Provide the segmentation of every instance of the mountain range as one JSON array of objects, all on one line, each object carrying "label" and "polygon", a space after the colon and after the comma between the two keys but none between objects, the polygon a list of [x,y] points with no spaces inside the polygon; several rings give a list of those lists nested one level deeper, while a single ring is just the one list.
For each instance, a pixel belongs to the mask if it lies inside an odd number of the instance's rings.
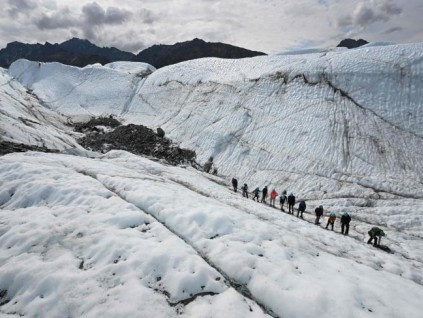
[{"label": "mountain range", "polygon": [[59,44],[52,44],[48,42],[44,44],[27,44],[19,42],[12,42],[7,44],[6,48],[0,50],[0,67],[7,68],[16,60],[22,58],[34,61],[49,62],[54,62],[81,67],[91,64],[99,63],[104,65],[111,62],[120,61],[146,62],[158,68],[183,61],[206,57],[233,58],[241,58],[265,55],[265,53],[253,51],[223,43],[217,43],[207,42],[197,38],[193,40],[174,44],[175,45],[155,45],[142,51],[136,55],[132,53],[126,52],[113,47],[99,47],[87,40],[74,38]]}]

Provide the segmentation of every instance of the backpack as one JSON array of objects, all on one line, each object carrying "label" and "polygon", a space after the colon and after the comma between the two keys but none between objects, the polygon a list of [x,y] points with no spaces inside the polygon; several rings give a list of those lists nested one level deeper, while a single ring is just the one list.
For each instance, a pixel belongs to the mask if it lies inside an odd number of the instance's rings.
[{"label": "backpack", "polygon": [[301,209],[305,210],[306,209],[306,205],[305,201],[301,201],[299,204],[299,209]]},{"label": "backpack", "polygon": [[349,223],[351,220],[351,218],[347,212],[346,212],[342,215],[341,220],[341,222],[344,223]]}]

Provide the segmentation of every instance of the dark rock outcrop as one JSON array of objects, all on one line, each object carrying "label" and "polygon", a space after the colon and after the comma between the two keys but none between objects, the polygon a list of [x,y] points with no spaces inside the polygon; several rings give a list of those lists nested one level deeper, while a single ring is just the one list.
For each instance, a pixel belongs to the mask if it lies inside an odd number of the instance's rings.
[{"label": "dark rock outcrop", "polygon": [[129,61],[133,60],[135,56],[133,53],[125,52],[113,47],[99,47],[84,39],[73,38],[58,45],[63,49],[68,52],[78,54],[84,53],[83,54],[102,57],[106,59],[111,62],[116,61]]},{"label": "dark rock outcrop", "polygon": [[46,147],[40,147],[32,145],[21,144],[5,141],[0,141],[0,155],[4,155],[10,153],[19,152],[34,151],[43,152],[58,153],[59,151],[55,149],[50,149]]},{"label": "dark rock outcrop", "polygon": [[0,50],[0,67],[7,68],[16,60],[22,58],[34,61],[47,62],[59,62],[63,64],[71,65],[81,67],[91,64],[99,63],[103,65],[115,61],[131,61],[135,56],[134,54],[122,51],[115,48],[100,48],[86,40],[74,38],[59,44],[52,44],[47,42],[44,44],[26,44],[18,42],[12,42],[7,44],[6,48]]},{"label": "dark rock outcrop", "polygon": [[[76,125],[76,130],[85,132],[86,136],[79,139],[79,143],[84,147],[95,151],[106,152],[110,150],[125,150],[132,153],[162,159],[173,165],[185,163],[196,165],[195,160],[196,156],[195,152],[187,149],[183,149],[174,144],[167,138],[159,137],[153,130],[141,125],[136,125],[132,124],[123,126],[116,126],[114,121],[107,125],[109,118],[96,118],[87,123]],[[99,126],[105,126],[110,128],[117,127],[112,130],[105,130],[99,129]]]},{"label": "dark rock outcrop", "polygon": [[165,133],[163,129],[159,127],[158,129],[157,127],[157,135],[162,138],[165,136]]},{"label": "dark rock outcrop", "polygon": [[121,125],[121,122],[111,116],[107,117],[95,117],[91,118],[88,122],[84,123],[76,123],[75,126],[75,131],[80,132],[90,132],[97,131],[101,130],[97,127],[115,128]]},{"label": "dark rock outcrop", "polygon": [[348,38],[341,41],[337,46],[338,47],[346,47],[349,49],[356,48],[364,45],[370,43],[362,39],[357,40],[351,39]]},{"label": "dark rock outcrop", "polygon": [[193,40],[174,44],[175,45],[155,45],[142,51],[136,56],[135,60],[148,63],[158,68],[177,63],[189,60],[207,57],[213,57],[233,59],[252,57],[267,54],[260,52],[252,51],[242,48],[222,43],[213,43],[204,41],[197,38]]}]

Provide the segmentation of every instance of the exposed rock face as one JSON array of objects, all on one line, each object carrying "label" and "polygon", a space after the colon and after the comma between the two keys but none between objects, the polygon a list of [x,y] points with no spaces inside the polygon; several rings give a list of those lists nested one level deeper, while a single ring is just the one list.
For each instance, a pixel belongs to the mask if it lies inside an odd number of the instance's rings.
[{"label": "exposed rock face", "polygon": [[214,57],[234,59],[258,56],[267,54],[261,52],[253,51],[238,47],[222,43],[213,43],[204,41],[197,38],[193,40],[174,44],[175,45],[155,45],[142,51],[136,56],[135,61],[138,61],[148,63],[158,68],[185,61],[206,57]]},{"label": "exposed rock face", "polygon": [[100,126],[101,127],[115,128],[121,125],[121,124],[118,120],[111,116],[109,117],[97,117],[99,118],[94,117],[89,121],[85,123],[77,123],[75,126],[75,130],[79,132],[90,132],[97,131],[97,132],[101,130]]},{"label": "exposed rock face", "polygon": [[366,44],[368,44],[368,42],[362,39],[357,40],[351,39],[348,38],[341,41],[337,46],[338,47],[346,47],[349,49],[356,48],[362,46]]},{"label": "exposed rock face", "polygon": [[37,147],[39,146],[21,144],[10,142],[4,141],[0,141],[0,155],[4,155],[9,153],[18,152],[34,151],[58,153],[59,151],[54,149],[50,149],[45,147]]},{"label": "exposed rock face", "polygon": [[64,64],[82,67],[91,64],[99,63],[104,65],[111,62],[120,61],[136,61],[149,63],[156,67],[161,67],[189,60],[205,57],[236,58],[252,57],[259,55],[265,55],[265,53],[252,51],[242,48],[222,43],[211,43],[198,39],[170,45],[155,45],[142,51],[138,55],[128,52],[122,51],[113,47],[99,47],[87,40],[74,38],[59,44],[52,44],[47,42],[44,44],[27,44],[15,41],[8,44],[6,48],[0,50],[0,67],[8,68],[10,64],[19,59],[23,58],[34,61],[47,62],[59,62]]},{"label": "exposed rock face", "polygon": [[121,126],[119,122],[113,118],[92,118],[89,122],[77,124],[75,129],[81,132],[85,132],[87,135],[79,140],[81,145],[92,150],[104,152],[115,149],[125,150],[135,154],[144,155],[166,160],[170,164],[190,163],[196,165],[195,160],[196,156],[195,152],[187,149],[181,149],[166,138],[158,136],[153,130],[141,125],[136,125],[132,124],[125,126]]},{"label": "exposed rock face", "polygon": [[165,136],[165,133],[163,129],[159,127],[158,129],[157,127],[157,135],[162,138]]},{"label": "exposed rock face", "polygon": [[6,48],[0,50],[0,67],[8,68],[10,64],[19,59],[24,58],[30,60],[44,62],[59,62],[64,64],[82,67],[87,65],[96,63],[105,64],[113,61],[103,54],[104,55],[98,55],[102,52],[90,53],[94,50],[82,50],[76,53],[76,49],[72,51],[67,50],[71,48],[70,46],[62,47],[62,45],[70,41],[68,41],[61,44],[53,44],[49,43],[41,44],[28,44],[17,42],[9,43]]}]

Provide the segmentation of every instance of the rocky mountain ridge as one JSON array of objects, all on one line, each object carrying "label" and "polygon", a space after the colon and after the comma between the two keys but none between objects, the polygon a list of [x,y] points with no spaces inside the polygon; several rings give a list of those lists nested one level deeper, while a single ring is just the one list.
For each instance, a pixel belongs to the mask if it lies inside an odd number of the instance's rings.
[{"label": "rocky mountain ridge", "polygon": [[252,51],[227,44],[207,42],[199,39],[178,43],[171,45],[155,45],[142,51],[138,55],[128,52],[122,51],[113,47],[99,47],[87,40],[73,38],[59,44],[52,44],[48,42],[44,44],[26,44],[19,42],[11,42],[4,48],[0,50],[0,67],[7,68],[16,60],[23,58],[34,61],[47,62],[58,62],[69,65],[81,67],[91,64],[99,63],[103,65],[109,63],[119,61],[123,61],[146,62],[158,68],[184,61],[189,60],[206,57],[210,57],[229,58],[233,59],[265,55],[265,53]]}]

